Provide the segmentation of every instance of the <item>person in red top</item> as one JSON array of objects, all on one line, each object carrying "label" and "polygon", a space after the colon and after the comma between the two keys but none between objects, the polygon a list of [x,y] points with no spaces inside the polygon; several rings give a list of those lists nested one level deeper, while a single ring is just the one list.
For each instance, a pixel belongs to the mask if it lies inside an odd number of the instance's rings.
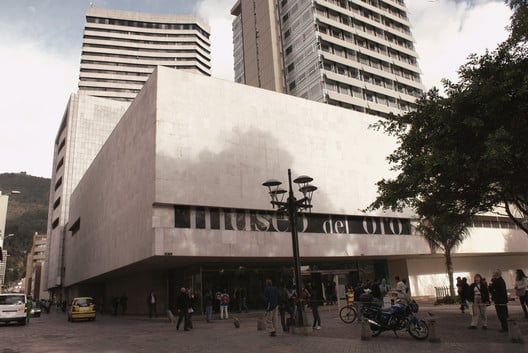
[{"label": "person in red top", "polygon": [[230,299],[230,297],[225,288],[223,292],[220,297],[220,319],[228,319],[228,310]]}]

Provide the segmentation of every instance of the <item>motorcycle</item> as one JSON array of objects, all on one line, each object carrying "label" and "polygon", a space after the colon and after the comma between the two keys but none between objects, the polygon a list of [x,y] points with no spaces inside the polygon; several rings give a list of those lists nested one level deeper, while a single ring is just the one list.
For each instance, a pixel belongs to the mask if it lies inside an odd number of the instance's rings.
[{"label": "motorcycle", "polygon": [[406,331],[414,338],[418,340],[423,340],[427,338],[429,334],[429,329],[426,321],[413,315],[418,312],[419,306],[414,300],[407,305],[400,303],[395,304],[386,309],[382,309],[378,303],[372,302],[363,304],[362,310],[362,314],[368,321],[373,337],[379,336],[383,331],[393,331],[398,338],[397,331]]}]

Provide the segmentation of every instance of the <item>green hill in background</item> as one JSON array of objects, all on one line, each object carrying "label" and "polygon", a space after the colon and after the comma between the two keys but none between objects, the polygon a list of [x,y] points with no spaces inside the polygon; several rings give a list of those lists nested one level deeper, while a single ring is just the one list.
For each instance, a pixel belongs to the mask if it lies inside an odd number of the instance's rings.
[{"label": "green hill in background", "polygon": [[0,189],[4,195],[14,190],[20,191],[20,194],[12,195],[9,196],[5,234],[16,234],[12,237],[6,237],[4,240],[4,249],[8,251],[7,267],[5,283],[8,283],[19,280],[25,276],[26,255],[31,249],[33,235],[37,232],[40,234],[46,234],[50,183],[50,179],[28,175],[24,173],[4,173],[0,175]]}]

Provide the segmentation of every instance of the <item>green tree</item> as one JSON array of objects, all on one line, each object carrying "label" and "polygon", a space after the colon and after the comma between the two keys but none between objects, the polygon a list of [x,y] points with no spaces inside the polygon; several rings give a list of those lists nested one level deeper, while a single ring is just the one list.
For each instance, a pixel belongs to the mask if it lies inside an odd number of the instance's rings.
[{"label": "green tree", "polygon": [[463,215],[448,213],[441,213],[435,212],[435,214],[422,218],[417,228],[418,232],[423,235],[428,242],[432,249],[439,249],[444,253],[446,270],[448,275],[451,298],[455,298],[455,291],[454,278],[453,274],[454,270],[452,258],[452,253],[455,248],[462,243],[468,234],[468,226],[471,222],[471,218]]},{"label": "green tree", "polygon": [[528,52],[526,44],[527,37],[528,9],[526,0],[507,0],[506,3],[515,11],[511,18],[510,37],[493,52],[470,56],[467,63],[459,68],[459,82],[442,81],[447,95],[443,96],[434,87],[417,101],[416,111],[379,122],[373,126],[396,138],[399,146],[388,158],[393,171],[399,172],[394,179],[384,179],[378,182],[378,196],[369,209],[388,208],[399,210],[409,207],[415,210],[420,219],[418,229],[433,247],[444,251],[451,292],[454,293],[451,251],[464,240],[473,215],[483,212],[496,212],[506,215],[528,234],[528,151]]},{"label": "green tree", "polygon": [[528,22],[526,1],[506,1],[514,10],[510,38],[493,51],[480,56],[472,55],[466,64],[459,69],[459,81],[455,83],[445,80],[446,97],[442,97],[437,89],[433,89],[417,101],[417,110],[389,121],[381,121],[375,126],[398,138],[399,147],[387,158],[399,175],[393,180],[383,180],[378,183],[379,196],[371,207],[389,207],[395,209],[413,206],[421,217],[429,215],[420,213],[420,203],[440,199],[448,212],[453,214],[472,215],[482,212],[498,212],[511,218],[524,232],[528,233],[528,186],[526,182],[528,171],[528,54],[525,27],[515,23]]}]

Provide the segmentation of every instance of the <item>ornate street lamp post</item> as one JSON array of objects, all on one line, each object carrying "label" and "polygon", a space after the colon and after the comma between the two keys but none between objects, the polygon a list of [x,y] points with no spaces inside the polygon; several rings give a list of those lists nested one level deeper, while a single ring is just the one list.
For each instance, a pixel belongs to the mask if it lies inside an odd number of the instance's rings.
[{"label": "ornate street lamp post", "polygon": [[[302,210],[311,210],[312,206],[311,202],[313,193],[318,188],[310,184],[313,178],[306,176],[301,176],[292,181],[300,185],[299,190],[303,195],[303,198],[298,200],[295,198],[292,187],[291,169],[288,169],[288,173],[289,191],[280,188],[281,182],[277,180],[269,180],[262,184],[264,186],[268,188],[271,199],[271,203],[273,208],[277,207],[279,212],[285,212],[288,216],[291,230],[293,254],[295,282],[298,299],[297,302],[297,312],[296,325],[300,327],[304,326],[303,308],[302,301],[302,282],[300,264],[298,232],[297,226],[298,212]],[[287,200],[283,202],[284,196],[288,192]]]}]

